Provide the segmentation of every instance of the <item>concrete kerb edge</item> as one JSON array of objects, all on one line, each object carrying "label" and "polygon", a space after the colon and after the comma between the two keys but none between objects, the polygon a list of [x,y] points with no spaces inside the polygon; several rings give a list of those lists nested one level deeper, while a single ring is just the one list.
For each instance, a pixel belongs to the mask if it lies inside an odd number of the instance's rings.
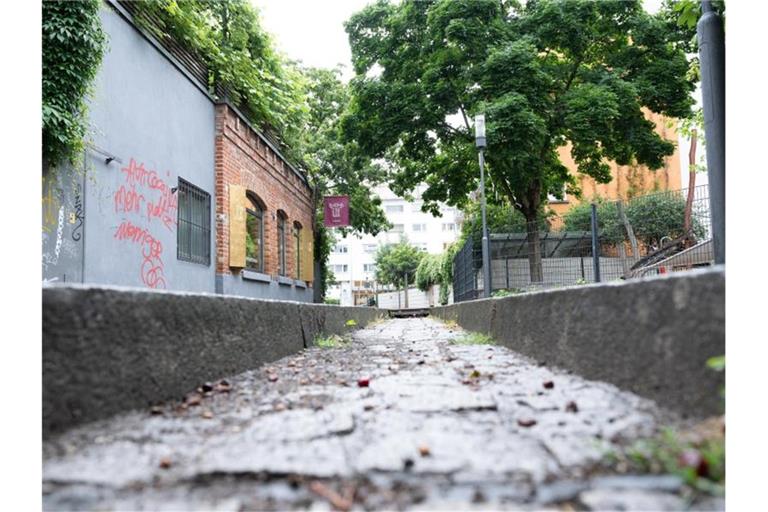
[{"label": "concrete kerb edge", "polygon": [[43,430],[46,435],[88,421],[97,420],[125,410],[146,407],[153,403],[179,398],[203,382],[250,370],[310,346],[319,333],[341,334],[350,330],[345,321],[352,319],[361,327],[384,314],[374,308],[344,308],[337,306],[180,292],[162,292],[110,286],[43,286]]},{"label": "concrete kerb edge", "polygon": [[[685,416],[702,417],[722,413],[722,402],[719,392],[725,376],[706,367],[707,358],[725,353],[725,273],[722,267],[707,269],[630,281],[569,287],[501,298],[483,299],[434,308],[431,314],[444,320],[454,320],[465,329],[489,334],[502,345],[549,366],[560,367],[590,379],[602,380],[656,401],[660,405]],[[479,306],[490,312],[489,323],[485,325],[477,313]]]}]

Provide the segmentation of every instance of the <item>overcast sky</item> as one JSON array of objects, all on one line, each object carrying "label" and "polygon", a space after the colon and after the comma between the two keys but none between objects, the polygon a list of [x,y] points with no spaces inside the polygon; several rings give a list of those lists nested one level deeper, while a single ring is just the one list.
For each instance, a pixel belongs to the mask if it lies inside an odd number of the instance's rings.
[{"label": "overcast sky", "polygon": [[[263,24],[266,30],[272,34],[277,48],[291,59],[302,61],[307,66],[332,68],[339,64],[346,65],[344,79],[351,79],[352,73],[350,61],[351,57],[347,36],[343,24],[353,14],[359,11],[374,0],[250,0],[261,11]],[[645,7],[650,13],[658,10],[662,0],[644,0]]]}]

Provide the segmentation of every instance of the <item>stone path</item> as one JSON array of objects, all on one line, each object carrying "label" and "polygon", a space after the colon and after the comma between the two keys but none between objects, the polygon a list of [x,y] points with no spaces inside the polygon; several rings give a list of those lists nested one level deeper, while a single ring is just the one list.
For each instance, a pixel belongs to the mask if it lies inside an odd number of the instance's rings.
[{"label": "stone path", "polygon": [[[430,319],[390,320],[354,333],[352,342],[340,348],[313,348],[260,369],[231,377],[222,385],[148,411],[137,411],[78,427],[44,443],[44,506],[46,510],[153,510],[378,509],[533,510],[548,509],[681,510],[688,506],[677,493],[681,482],[672,476],[595,476],[596,464],[611,445],[655,433],[661,417],[654,404],[604,383],[590,381],[538,365],[500,346],[455,344],[464,332]],[[358,386],[361,378],[370,379],[367,387]]]}]

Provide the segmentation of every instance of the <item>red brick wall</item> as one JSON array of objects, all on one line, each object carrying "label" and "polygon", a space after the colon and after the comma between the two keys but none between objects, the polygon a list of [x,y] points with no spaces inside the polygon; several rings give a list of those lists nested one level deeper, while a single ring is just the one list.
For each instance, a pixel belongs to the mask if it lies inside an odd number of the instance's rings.
[{"label": "red brick wall", "polygon": [[277,210],[283,210],[287,216],[286,229],[286,255],[287,277],[296,278],[294,240],[292,235],[294,222],[298,221],[303,229],[303,236],[312,236],[312,193],[309,187],[285,162],[232,108],[225,104],[218,104],[216,108],[216,133],[215,146],[217,255],[216,260],[216,274],[238,274],[241,269],[229,267],[229,184],[241,185],[261,199],[266,207],[264,214],[264,274],[278,275],[278,249]]}]

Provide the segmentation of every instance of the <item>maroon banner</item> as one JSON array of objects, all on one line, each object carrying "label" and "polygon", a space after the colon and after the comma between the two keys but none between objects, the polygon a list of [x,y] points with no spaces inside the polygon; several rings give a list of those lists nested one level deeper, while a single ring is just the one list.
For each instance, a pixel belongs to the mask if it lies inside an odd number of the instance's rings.
[{"label": "maroon banner", "polygon": [[328,196],[324,198],[324,226],[329,227],[338,227],[349,226],[349,196]]}]

